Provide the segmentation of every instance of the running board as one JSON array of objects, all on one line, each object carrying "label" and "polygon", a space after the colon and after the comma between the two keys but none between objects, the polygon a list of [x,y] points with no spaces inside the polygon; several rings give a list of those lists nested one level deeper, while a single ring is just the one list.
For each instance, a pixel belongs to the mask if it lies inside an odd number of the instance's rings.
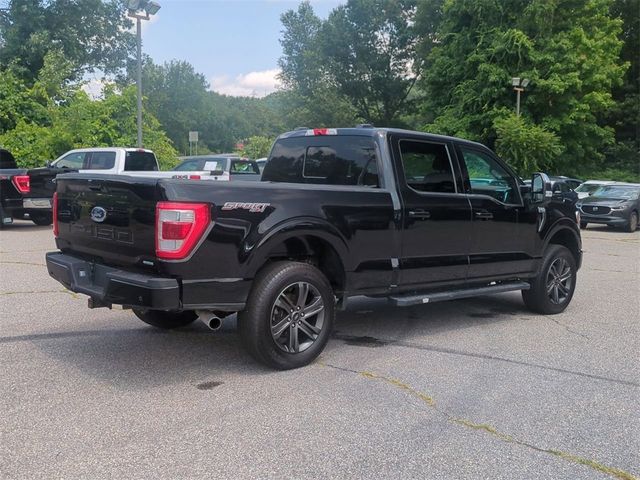
[{"label": "running board", "polygon": [[512,282],[510,283],[503,283],[481,287],[440,292],[405,295],[396,295],[388,297],[391,304],[395,306],[407,306],[473,297],[507,292],[519,290],[529,290],[531,285],[527,282]]}]

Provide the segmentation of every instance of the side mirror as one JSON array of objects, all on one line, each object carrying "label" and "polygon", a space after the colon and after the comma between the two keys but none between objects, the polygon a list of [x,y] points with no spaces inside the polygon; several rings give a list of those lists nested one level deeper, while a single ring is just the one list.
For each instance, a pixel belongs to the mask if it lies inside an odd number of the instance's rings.
[{"label": "side mirror", "polygon": [[546,174],[538,172],[533,174],[531,185],[531,203],[534,205],[542,206],[548,203],[552,198],[551,182],[549,178]]}]

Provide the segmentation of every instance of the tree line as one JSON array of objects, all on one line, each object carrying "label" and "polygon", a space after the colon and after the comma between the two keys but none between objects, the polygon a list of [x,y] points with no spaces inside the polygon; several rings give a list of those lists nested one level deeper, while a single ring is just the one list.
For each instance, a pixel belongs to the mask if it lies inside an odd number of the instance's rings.
[{"label": "tree line", "polygon": [[[463,137],[487,144],[525,175],[539,169],[558,174],[640,180],[640,57],[640,0],[350,0],[335,8],[326,19],[319,18],[308,1],[282,15],[281,90],[263,98],[231,97],[211,91],[205,77],[186,61],[176,60],[160,64],[145,56],[143,66],[145,146],[156,150],[165,167],[174,164],[178,155],[188,153],[188,131],[200,131],[199,152],[232,151],[242,142],[246,154],[265,157],[271,140],[281,132],[301,126],[352,126],[358,123],[414,129]],[[82,146],[133,145],[135,141],[135,84],[134,39],[123,1],[11,0],[8,9],[0,12],[0,144],[12,151],[23,165],[36,165],[69,149]],[[92,71],[103,72],[110,80],[100,99],[92,99],[81,89],[82,79]],[[516,115],[512,76],[531,79],[523,94],[520,117]]]}]

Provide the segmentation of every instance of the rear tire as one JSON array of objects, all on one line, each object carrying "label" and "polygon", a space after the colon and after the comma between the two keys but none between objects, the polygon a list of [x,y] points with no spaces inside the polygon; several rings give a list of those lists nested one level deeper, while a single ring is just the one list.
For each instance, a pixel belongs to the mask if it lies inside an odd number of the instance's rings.
[{"label": "rear tire", "polygon": [[581,222],[580,225],[580,229],[584,229],[583,230],[587,228],[588,223],[586,222]]},{"label": "rear tire", "polygon": [[183,327],[192,323],[198,318],[194,311],[184,311],[180,312],[172,311],[150,310],[133,309],[133,313],[142,321],[152,326],[163,329],[173,329]]},{"label": "rear tire", "polygon": [[577,277],[577,271],[575,259],[569,250],[565,246],[550,244],[545,253],[539,274],[531,282],[531,289],[522,291],[523,301],[528,308],[534,312],[547,315],[561,313],[566,309],[570,302],[574,293]]},{"label": "rear tire", "polygon": [[238,329],[245,348],[258,361],[276,369],[284,370],[302,367],[312,362],[323,350],[330,336],[335,316],[335,299],[331,285],[325,276],[315,267],[309,264],[294,262],[278,262],[266,267],[256,278],[245,309],[238,314]]},{"label": "rear tire", "polygon": [[52,214],[50,213],[32,213],[29,217],[34,224],[40,226],[47,226],[52,224]]},{"label": "rear tire", "polygon": [[638,213],[634,211],[633,211],[629,217],[629,221],[626,227],[626,231],[629,232],[634,232],[637,230],[638,226]]}]

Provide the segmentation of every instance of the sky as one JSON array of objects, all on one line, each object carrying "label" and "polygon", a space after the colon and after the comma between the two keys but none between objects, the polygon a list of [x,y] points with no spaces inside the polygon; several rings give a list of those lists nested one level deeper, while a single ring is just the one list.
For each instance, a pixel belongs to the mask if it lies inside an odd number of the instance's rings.
[{"label": "sky", "polygon": [[[143,25],[143,52],[151,56],[156,64],[173,59],[185,60],[192,64],[197,72],[204,74],[213,90],[228,95],[263,96],[274,91],[277,85],[278,60],[282,53],[279,41],[282,29],[280,15],[288,10],[297,8],[299,2],[287,0],[156,0],[161,6],[159,13]],[[312,4],[317,15],[325,19],[330,11],[345,1],[337,0],[314,0]]]}]

